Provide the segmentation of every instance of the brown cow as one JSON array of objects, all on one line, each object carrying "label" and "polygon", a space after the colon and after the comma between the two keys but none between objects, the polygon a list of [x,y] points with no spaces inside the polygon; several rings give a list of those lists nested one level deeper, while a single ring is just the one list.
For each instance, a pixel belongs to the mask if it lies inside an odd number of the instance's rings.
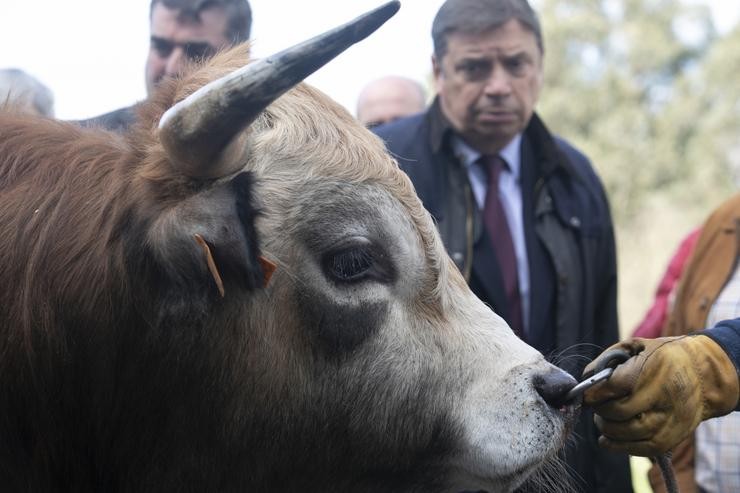
[{"label": "brown cow", "polygon": [[[378,141],[337,104],[303,84],[276,98],[355,39],[367,35],[399,7],[393,2],[350,25],[281,55],[240,68],[246,55],[245,46],[223,53],[177,80],[165,82],[127,137],[19,115],[0,117],[0,475],[0,491],[282,491],[333,492],[511,490],[556,453],[564,441],[577,406],[562,399],[574,381],[516,338],[503,321],[473,296],[445,252],[431,221],[406,178]],[[261,267],[278,266],[272,277]]]}]

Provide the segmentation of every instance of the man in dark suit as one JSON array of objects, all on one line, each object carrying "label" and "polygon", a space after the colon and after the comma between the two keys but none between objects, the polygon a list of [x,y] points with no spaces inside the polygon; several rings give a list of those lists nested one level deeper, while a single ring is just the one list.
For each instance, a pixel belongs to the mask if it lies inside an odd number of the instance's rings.
[{"label": "man in dark suit", "polygon": [[[150,47],[145,68],[147,94],[151,96],[158,83],[165,77],[177,75],[187,62],[209,57],[222,49],[248,40],[251,32],[252,14],[248,0],[152,0],[150,6]],[[137,104],[78,122],[84,126],[101,126],[110,130],[123,131],[134,121]]]},{"label": "man in dark suit", "polygon": [[[587,157],[564,140],[552,135],[534,110],[543,82],[543,44],[539,20],[526,0],[447,0],[436,15],[432,30],[434,45],[433,70],[438,95],[426,112],[375,129],[412,180],[423,203],[436,220],[445,245],[474,292],[508,322],[522,338],[579,378],[584,365],[604,348],[618,341],[616,257],[612,223],[605,192]],[[575,433],[576,440],[564,453],[573,475],[574,490],[586,492],[631,492],[628,457],[600,450],[590,412],[584,411]]]}]

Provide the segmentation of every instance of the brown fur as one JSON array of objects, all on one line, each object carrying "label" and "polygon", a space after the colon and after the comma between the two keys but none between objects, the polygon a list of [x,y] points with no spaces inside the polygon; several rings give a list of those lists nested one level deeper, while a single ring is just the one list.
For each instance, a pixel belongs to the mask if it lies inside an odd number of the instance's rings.
[{"label": "brown fur", "polygon": [[[248,51],[242,46],[220,54],[203,66],[192,66],[182,78],[164,82],[152,100],[140,107],[137,123],[126,136],[18,115],[0,114],[0,390],[0,491],[113,491],[428,492],[513,489],[561,445],[574,411],[552,406],[533,383],[549,380],[560,389],[564,378],[473,295],[455,269],[409,181],[378,140],[335,103],[310,87],[299,85],[273,102],[219,157],[235,174],[206,180],[189,178],[157,139],[161,114],[207,83],[243,66]],[[277,267],[266,287],[259,259],[263,256]],[[358,277],[343,277],[360,265]]]},{"label": "brown fur", "polygon": [[[182,79],[165,82],[152,101],[141,107],[139,121],[127,136],[17,115],[0,115],[0,278],[4,286],[0,301],[0,481],[4,491],[164,491],[295,490],[324,490],[333,474],[345,475],[359,465],[351,480],[356,491],[386,483],[388,489],[406,489],[422,474],[415,454],[434,454],[445,448],[450,432],[440,419],[430,428],[402,432],[424,446],[390,456],[383,447],[387,408],[363,450],[323,449],[321,433],[310,444],[318,450],[291,450],[293,439],[311,429],[344,437],[346,416],[339,415],[325,426],[326,411],[296,391],[288,376],[311,349],[308,345],[283,358],[252,325],[264,310],[262,295],[248,295],[262,276],[256,261],[252,180],[246,176],[201,183],[181,175],[157,141],[157,125],[162,112],[204,84],[243,65],[247,51],[242,47],[222,54]],[[308,87],[298,87],[275,102],[249,129],[245,168],[259,178],[265,202],[285,191],[270,178],[283,175],[298,183],[321,176],[357,183],[380,183],[403,203],[419,232],[433,268],[425,303],[435,312],[447,261],[413,189],[377,141],[338,106]],[[189,230],[200,227],[224,276],[226,299],[220,302],[200,249]],[[394,424],[408,429],[414,415],[423,412],[426,397],[419,395],[403,405],[411,421]],[[315,388],[320,395],[329,395],[336,384],[328,380]],[[285,315],[272,331],[301,322]],[[265,229],[269,232],[276,210],[264,210]],[[284,461],[303,483],[297,483],[278,466]],[[211,225],[233,228],[224,240]],[[348,486],[347,477],[336,480],[338,490]],[[224,205],[210,209],[198,205],[215,202]],[[271,368],[272,376],[263,382],[265,368]],[[379,462],[365,461],[375,453]]]}]

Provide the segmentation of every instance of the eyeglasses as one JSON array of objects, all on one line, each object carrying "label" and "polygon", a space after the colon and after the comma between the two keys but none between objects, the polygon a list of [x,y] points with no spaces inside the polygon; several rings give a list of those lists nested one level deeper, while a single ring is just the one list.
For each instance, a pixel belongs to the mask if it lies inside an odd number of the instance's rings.
[{"label": "eyeglasses", "polygon": [[150,40],[152,49],[156,52],[159,57],[166,58],[170,56],[176,47],[181,47],[186,57],[190,60],[196,60],[211,57],[216,53],[217,49],[206,42],[177,42],[155,36],[151,36]]}]

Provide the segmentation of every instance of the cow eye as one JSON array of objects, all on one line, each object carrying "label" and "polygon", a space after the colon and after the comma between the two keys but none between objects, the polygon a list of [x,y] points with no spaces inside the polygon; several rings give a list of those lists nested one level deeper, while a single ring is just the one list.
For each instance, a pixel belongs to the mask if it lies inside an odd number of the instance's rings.
[{"label": "cow eye", "polygon": [[367,278],[372,271],[375,264],[371,250],[365,246],[354,246],[328,253],[324,259],[324,269],[328,276],[332,279],[339,282],[352,283],[361,281]]}]

